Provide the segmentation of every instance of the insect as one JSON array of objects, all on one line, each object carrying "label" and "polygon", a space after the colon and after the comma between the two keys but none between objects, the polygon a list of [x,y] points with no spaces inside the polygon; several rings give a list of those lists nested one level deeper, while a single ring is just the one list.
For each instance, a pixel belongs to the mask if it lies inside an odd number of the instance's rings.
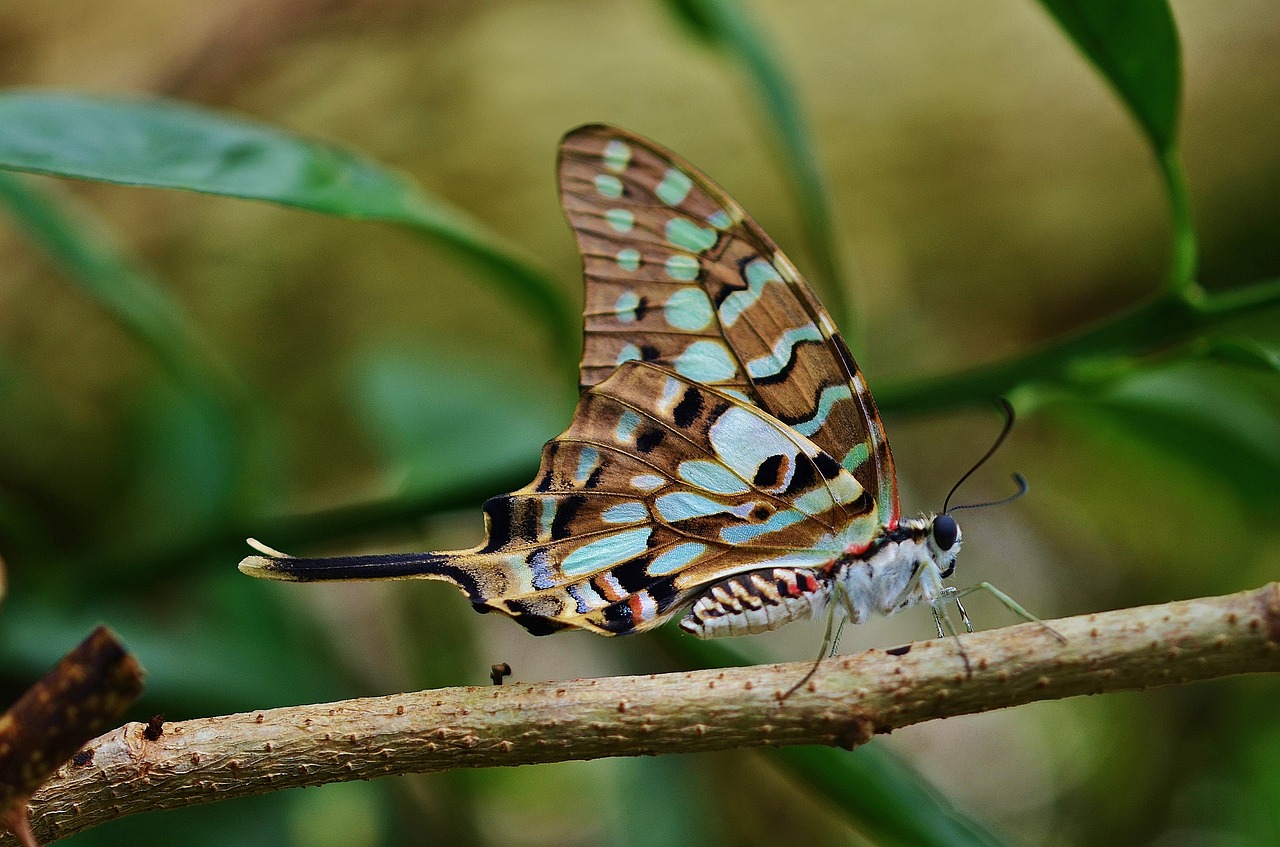
[{"label": "insect", "polygon": [[953,573],[962,533],[951,514],[901,516],[892,454],[872,396],[833,322],[797,270],[753,220],[704,174],[659,145],[618,128],[589,124],[567,134],[560,149],[559,180],[562,204],[583,258],[586,293],[580,399],[570,427],[544,447],[538,476],[529,486],[485,502],[486,541],[471,550],[313,558],[250,556],[239,567],[253,576],[294,581],[421,578],[448,581],[463,591],[478,611],[507,614],[537,636],[572,627],[616,636],[649,630],[683,612],[679,628],[701,638],[758,633],[822,613],[834,602],[855,624],[923,602],[931,606],[941,636],[946,602],[959,602],[960,592],[942,585]]}]

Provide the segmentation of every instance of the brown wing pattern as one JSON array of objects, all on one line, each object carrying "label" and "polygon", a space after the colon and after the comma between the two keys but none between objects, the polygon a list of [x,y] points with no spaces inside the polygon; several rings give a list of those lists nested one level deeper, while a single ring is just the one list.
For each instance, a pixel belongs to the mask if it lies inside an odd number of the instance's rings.
[{"label": "brown wing pattern", "polygon": [[873,400],[851,355],[831,320],[801,276],[771,240],[727,194],[691,165],[650,141],[614,127],[590,124],[568,134],[561,145],[559,174],[562,204],[583,256],[586,287],[584,347],[580,381],[584,389],[602,381],[623,362],[640,359],[667,367],[690,379],[735,393],[764,409],[839,460],[875,498],[881,523],[896,526],[898,507],[892,456]]},{"label": "brown wing pattern", "polygon": [[[851,474],[815,445],[758,408],[660,367],[630,362],[583,395],[570,428],[545,446],[539,476],[528,487],[485,503],[487,541],[471,551],[317,560],[253,557],[241,566],[259,575],[288,579],[344,578],[392,575],[445,579],[465,589],[478,609],[508,614],[539,635],[572,626],[611,635],[642,631],[663,622],[704,587],[733,574],[764,568],[820,568],[833,562],[852,542],[873,536],[878,524],[871,499]],[[404,563],[399,573],[376,573],[357,567],[362,560],[385,571]]]}]

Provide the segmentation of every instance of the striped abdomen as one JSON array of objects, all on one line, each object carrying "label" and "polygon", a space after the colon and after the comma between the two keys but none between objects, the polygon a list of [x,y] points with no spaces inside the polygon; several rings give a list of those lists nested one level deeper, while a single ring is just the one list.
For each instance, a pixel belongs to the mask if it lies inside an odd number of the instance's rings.
[{"label": "striped abdomen", "polygon": [[681,630],[701,638],[731,637],[773,630],[791,621],[810,618],[824,609],[830,597],[830,584],[810,569],[772,568],[739,574],[716,583],[700,596],[680,623]]}]

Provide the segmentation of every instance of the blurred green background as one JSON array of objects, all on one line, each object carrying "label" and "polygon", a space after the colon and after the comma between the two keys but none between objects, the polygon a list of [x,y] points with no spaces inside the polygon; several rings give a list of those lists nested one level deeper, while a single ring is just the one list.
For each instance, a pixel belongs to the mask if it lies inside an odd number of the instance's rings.
[{"label": "blurred green background", "polygon": [[[166,96],[354,151],[411,179],[453,217],[451,246],[416,229],[222,197],[0,173],[0,546],[10,587],[0,614],[0,682],[9,701],[100,621],[115,627],[151,673],[135,717],[187,717],[487,680],[490,664],[506,660],[520,681],[660,670],[731,656],[687,653],[659,634],[612,641],[577,632],[535,640],[509,621],[474,615],[448,586],[403,583],[301,586],[253,582],[235,571],[247,535],[295,553],[460,548],[480,539],[480,501],[530,480],[541,444],[567,425],[574,398],[579,261],[557,204],[553,162],[559,135],[583,121],[609,121],[651,136],[703,168],[759,220],[832,305],[848,302],[843,326],[887,418],[907,510],[938,509],[948,487],[989,444],[1000,424],[983,393],[953,373],[1004,362],[1022,424],[961,499],[1003,496],[1013,469],[1029,477],[1033,492],[1013,506],[967,513],[958,585],[988,579],[1045,618],[1251,588],[1280,575],[1280,330],[1273,279],[1280,276],[1280,11],[1268,0],[1174,4],[1185,73],[1180,143],[1200,245],[1199,280],[1209,292],[1261,292],[1251,306],[1173,337],[1159,315],[1129,324],[1117,343],[1065,350],[1037,371],[1027,352],[1119,314],[1176,283],[1169,206],[1149,136],[1041,6],[1024,0],[959,4],[752,0],[743,19],[728,0],[415,2],[407,0],[280,0],[193,5],[127,0],[96,6],[56,0],[0,7],[0,86]],[[910,728],[855,752],[804,750],[575,763],[337,785],[130,818],[69,839],[66,844],[478,845],[823,844],[1270,845],[1280,842],[1280,683],[1248,677],[1175,689],[1050,703]],[[20,98],[0,101],[0,157],[21,146],[94,159],[137,141],[128,120],[108,132],[69,107],[51,124]],[[819,623],[731,643],[752,661],[809,659],[822,637]],[[930,636],[927,609],[845,631],[846,652]],[[1003,608],[978,598],[970,610],[981,627],[1012,622]],[[308,161],[317,180],[352,164],[337,154]],[[185,163],[189,145],[147,147],[156,161]]]}]

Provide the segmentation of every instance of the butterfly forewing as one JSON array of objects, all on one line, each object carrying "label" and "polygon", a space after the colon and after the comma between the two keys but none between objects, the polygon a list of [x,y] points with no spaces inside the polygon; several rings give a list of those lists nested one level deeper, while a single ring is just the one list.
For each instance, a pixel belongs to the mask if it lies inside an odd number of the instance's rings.
[{"label": "butterfly forewing", "polygon": [[617,128],[592,124],[571,132],[562,143],[560,159],[561,200],[583,256],[586,285],[585,326],[581,384],[585,388],[602,381],[623,362],[640,359],[667,367],[690,379],[737,394],[764,409],[839,460],[874,498],[881,523],[893,527],[899,516],[892,458],[872,397],[832,321],[794,267],[744,211],[704,175],[678,157],[651,142]]}]

